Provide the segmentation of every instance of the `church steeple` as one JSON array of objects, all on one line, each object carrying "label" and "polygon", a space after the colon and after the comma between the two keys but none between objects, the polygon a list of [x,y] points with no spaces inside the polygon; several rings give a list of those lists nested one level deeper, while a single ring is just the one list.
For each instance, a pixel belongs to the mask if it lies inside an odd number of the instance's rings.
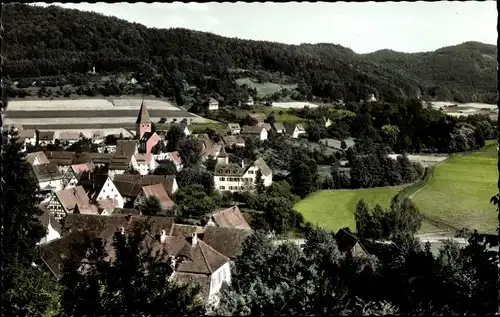
[{"label": "church steeple", "polygon": [[141,104],[141,105],[137,120],[136,119],[136,124],[150,124],[151,122],[148,111],[143,100]]},{"label": "church steeple", "polygon": [[143,99],[136,122],[136,137],[137,139],[141,139],[144,134],[147,133],[151,133],[152,131],[152,123],[149,116],[149,115]]}]

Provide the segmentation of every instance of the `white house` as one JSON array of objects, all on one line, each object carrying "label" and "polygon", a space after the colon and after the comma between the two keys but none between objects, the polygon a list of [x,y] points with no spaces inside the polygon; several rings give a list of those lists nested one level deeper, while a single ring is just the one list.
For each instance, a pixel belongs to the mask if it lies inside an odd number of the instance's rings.
[{"label": "white house", "polygon": [[61,190],[63,187],[63,176],[56,165],[52,163],[44,164],[33,165],[32,168],[41,190],[47,192],[51,192]]},{"label": "white house", "polygon": [[267,140],[268,136],[268,132],[267,131],[264,127],[258,126],[243,126],[241,132],[241,136],[244,137],[253,138],[257,138],[261,141]]},{"label": "white house", "polygon": [[219,106],[219,102],[213,98],[210,98],[208,102],[208,110],[210,111],[214,111],[218,110]]},{"label": "white house", "polygon": [[28,145],[34,146],[36,143],[36,134],[35,130],[22,130],[18,132],[18,138],[17,142],[22,145],[22,151],[26,151],[26,145],[30,144]]},{"label": "white house", "polygon": [[[230,285],[231,281],[230,259],[198,238],[196,233],[193,233],[191,237],[185,237],[171,236],[167,235],[165,230],[162,230],[159,243],[164,246],[170,257],[172,264],[178,263],[177,267],[172,276],[172,278],[182,283],[192,283],[193,281],[201,287],[201,295],[204,302],[210,306],[216,307],[219,301],[219,292],[224,284]],[[186,257],[185,251],[189,252],[191,260],[181,260]]]},{"label": "white house", "polygon": [[[123,208],[125,203],[125,199],[120,193],[110,176],[103,174],[99,174],[91,172],[84,172],[79,179],[78,186],[82,186],[87,194],[90,200],[94,202],[99,202],[107,200],[114,200],[115,202],[114,206],[117,208]],[[105,209],[109,209],[107,205]]]},{"label": "white house", "polygon": [[46,156],[44,152],[40,151],[36,152],[34,152],[26,154],[26,159],[30,165],[34,166],[35,165],[45,164],[49,164],[50,162]]},{"label": "white house", "polygon": [[228,191],[233,192],[249,190],[250,191],[254,190],[257,171],[260,170],[264,186],[269,187],[272,183],[272,171],[262,158],[260,158],[251,164],[245,164],[243,161],[241,165],[235,164],[217,164],[214,173],[214,180],[215,188],[220,191]]},{"label": "white house", "polygon": [[304,135],[306,132],[302,125],[300,124],[285,124],[285,129],[287,134],[293,138],[297,138],[301,135]]},{"label": "white house", "polygon": [[59,222],[47,211],[45,211],[42,215],[38,217],[39,220],[42,224],[46,230],[46,234],[45,235],[37,244],[38,245],[43,245],[57,239],[61,239],[61,226]]},{"label": "white house", "polygon": [[182,160],[178,151],[173,151],[175,152],[169,152],[165,153],[166,155],[165,161],[166,160],[168,160],[174,163],[175,167],[178,172],[182,170],[183,166],[183,164]]},{"label": "white house", "polygon": [[157,163],[154,157],[151,153],[145,154],[140,154],[138,153],[131,157],[131,164],[134,169],[138,171],[142,175],[148,175],[150,171],[152,171],[157,168]]},{"label": "white house", "polygon": [[252,97],[250,96],[249,95],[246,99],[246,100],[243,101],[244,104],[248,106],[254,106],[254,101]]},{"label": "white house", "polygon": [[227,132],[232,135],[240,134],[241,132],[241,128],[239,124],[237,123],[228,123],[226,129]]},{"label": "white house", "polygon": [[366,101],[369,102],[375,102],[378,100],[374,97],[376,96],[372,93],[372,95],[371,93]]}]

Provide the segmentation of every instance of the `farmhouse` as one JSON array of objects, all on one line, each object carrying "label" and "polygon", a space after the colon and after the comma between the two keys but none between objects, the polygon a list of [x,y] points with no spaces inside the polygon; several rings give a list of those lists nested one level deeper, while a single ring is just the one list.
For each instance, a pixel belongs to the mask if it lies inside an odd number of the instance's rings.
[{"label": "farmhouse", "polygon": [[219,107],[219,102],[213,98],[210,98],[208,101],[208,110],[211,111],[217,111]]},{"label": "farmhouse", "polygon": [[112,180],[108,175],[97,173],[90,171],[85,171],[80,175],[78,185],[83,187],[86,193],[90,200],[96,203],[102,201],[111,199],[115,201],[114,207],[118,208],[124,208],[125,200],[122,196]]},{"label": "farmhouse", "polygon": [[[353,138],[348,138],[344,140],[328,139],[321,140],[320,143],[321,143],[338,151],[343,151],[348,149],[354,146],[355,144],[355,139]],[[343,141],[345,143],[345,147],[344,149],[342,145]]]},{"label": "farmhouse", "polygon": [[124,174],[126,170],[128,170],[132,163],[132,161],[133,155],[114,155],[111,159],[109,164],[108,167],[108,175],[110,175],[110,177],[114,179],[116,175]]},{"label": "farmhouse", "polygon": [[286,124],[288,123],[284,124],[285,128],[286,134],[292,137],[293,138],[297,138],[301,135],[304,135],[306,132],[302,125],[300,124]]},{"label": "farmhouse", "polygon": [[137,207],[146,199],[150,197],[157,197],[163,210],[167,210],[171,209],[175,205],[171,198],[168,195],[163,184],[156,184],[152,185],[142,186],[138,195],[134,203],[134,206]]},{"label": "farmhouse", "polygon": [[60,142],[61,144],[66,145],[71,145],[78,141],[80,138],[80,133],[77,132],[63,131],[61,133],[60,131],[58,138],[57,138]]},{"label": "farmhouse", "polygon": [[213,226],[206,226],[203,235],[203,241],[210,246],[227,257],[233,260],[240,254],[244,243],[246,239],[252,235],[252,230]]},{"label": "farmhouse", "polygon": [[43,146],[43,145],[54,144],[54,135],[55,135],[54,131],[39,131],[38,134],[38,143]]},{"label": "farmhouse", "polygon": [[66,172],[70,167],[73,163],[76,152],[60,151],[46,151],[45,154],[48,159],[51,163],[56,164],[59,169],[62,173],[66,173]]},{"label": "farmhouse", "polygon": [[26,154],[26,159],[29,164],[33,166],[35,165],[44,164],[49,164],[50,162],[46,156],[44,152],[40,151],[36,152],[34,152]]},{"label": "farmhouse", "polygon": [[272,124],[274,132],[277,134],[285,134],[286,132],[285,126],[282,124],[284,123],[276,122]]},{"label": "farmhouse", "polygon": [[77,187],[56,191],[52,196],[49,202],[47,207],[57,220],[62,219],[69,213],[94,214],[99,214],[97,206],[91,204],[90,200],[82,186],[77,186]]},{"label": "farmhouse", "polygon": [[239,124],[237,123],[228,123],[226,129],[227,132],[232,135],[239,134],[240,134],[241,130],[241,128]]},{"label": "farmhouse", "polygon": [[157,164],[152,154],[148,153],[149,154],[136,154],[132,156],[131,163],[132,167],[136,170],[142,175],[148,175],[149,172],[154,170],[156,168]]},{"label": "farmhouse", "polygon": [[36,134],[35,130],[29,130],[22,130],[18,132],[18,138],[17,142],[22,145],[23,152],[25,149],[26,145],[36,146]]},{"label": "farmhouse", "polygon": [[230,135],[222,137],[224,144],[230,147],[236,146],[237,147],[245,147],[245,143],[244,139],[240,136],[236,135]]},{"label": "farmhouse", "polygon": [[124,198],[125,204],[129,203],[133,204],[140,193],[143,186],[161,184],[165,187],[166,192],[171,196],[177,191],[178,185],[175,176],[171,175],[167,176],[157,175],[144,175],[146,176],[138,175],[123,174],[119,175],[116,175],[113,181],[116,187],[119,192]]},{"label": "farmhouse", "polygon": [[81,164],[75,164],[70,167],[63,176],[63,185],[64,189],[72,188],[77,186],[79,179],[83,172],[89,172],[93,170],[93,166],[91,164],[87,163],[83,163]]},{"label": "farmhouse", "polygon": [[228,228],[243,229],[252,229],[248,223],[245,219],[239,208],[235,204],[235,206],[225,209],[221,209],[214,213],[210,215],[209,221],[207,222],[206,226],[215,226]]},{"label": "farmhouse", "polygon": [[256,126],[243,126],[241,131],[241,135],[242,137],[255,138],[259,139],[261,141],[267,140],[268,136],[268,134],[267,130],[262,127]]},{"label": "farmhouse", "polygon": [[220,191],[226,191],[235,192],[239,191],[252,190],[254,189],[256,173],[260,170],[264,184],[267,187],[272,184],[272,171],[262,158],[260,158],[251,164],[245,164],[243,161],[241,165],[235,164],[217,164],[215,168],[214,179],[215,188]]},{"label": "farmhouse", "polygon": [[52,163],[44,164],[33,165],[32,169],[38,182],[39,186],[42,191],[47,191],[51,192],[54,191],[61,190],[63,186],[62,183],[63,176],[60,172],[56,165]]}]

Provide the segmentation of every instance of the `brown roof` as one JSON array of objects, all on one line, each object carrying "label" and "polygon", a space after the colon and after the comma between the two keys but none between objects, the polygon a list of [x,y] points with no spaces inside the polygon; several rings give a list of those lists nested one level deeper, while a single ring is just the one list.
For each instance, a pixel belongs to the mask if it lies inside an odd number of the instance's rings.
[{"label": "brown roof", "polygon": [[113,181],[118,189],[121,195],[125,197],[136,197],[139,193],[142,186],[148,185],[163,184],[168,194],[171,195],[173,194],[173,188],[175,179],[175,175],[140,175],[123,174],[119,175],[115,175]]},{"label": "brown roof", "polygon": [[58,280],[62,278],[63,274],[61,265],[63,264],[65,258],[69,258],[70,252],[74,260],[80,260],[84,258],[84,254],[80,254],[74,253],[77,249],[71,247],[75,244],[83,241],[83,235],[79,232],[74,232],[76,233],[48,242],[50,243],[45,244],[40,247],[41,257],[43,261]]},{"label": "brown roof", "polygon": [[71,165],[71,169],[75,172],[73,173],[79,174],[85,172],[92,171],[92,168],[90,164],[88,163],[84,163],[80,164],[75,164]]},{"label": "brown roof", "polygon": [[151,153],[141,154],[143,153],[138,153],[134,155],[135,158],[138,163],[150,163],[153,158],[153,155]]},{"label": "brown roof", "polygon": [[36,137],[35,130],[27,129],[29,130],[22,130],[18,132],[18,134],[19,140],[23,141],[28,138],[34,138]]},{"label": "brown roof", "polygon": [[151,123],[150,117],[149,116],[148,111],[144,102],[144,99],[141,104],[138,116],[136,122],[138,124],[147,124]]},{"label": "brown roof", "polygon": [[63,176],[56,165],[52,163],[47,163],[49,164],[41,164],[32,166],[33,171],[39,183],[40,182],[44,182],[54,180],[62,179]]},{"label": "brown roof", "polygon": [[284,132],[285,130],[285,126],[282,124],[284,123],[276,122],[273,125],[274,129],[277,131]]},{"label": "brown roof", "polygon": [[199,234],[203,234],[205,229],[203,228],[205,227],[198,226],[179,224],[173,224],[172,229],[169,234],[170,236],[183,237],[191,237],[194,233]]},{"label": "brown roof", "polygon": [[152,235],[160,235],[162,230],[170,232],[174,223],[174,219],[169,217],[158,217],[154,216],[150,217],[122,214],[124,215],[118,215],[114,214],[109,216],[92,215],[68,214],[63,223],[63,233],[68,233],[76,231],[87,231],[93,235],[105,239],[111,238],[114,233],[118,231],[120,227],[124,227],[126,230],[131,229],[137,224],[150,224],[147,228]]},{"label": "brown roof", "polygon": [[230,164],[218,164],[216,165],[214,175],[217,176],[242,176],[246,170],[241,167],[241,166],[237,164],[232,163]]},{"label": "brown roof", "polygon": [[250,113],[249,116],[255,119],[260,122],[263,122],[266,118],[266,114],[262,113]]},{"label": "brown roof", "polygon": [[80,133],[76,132],[68,131],[64,131],[60,133],[58,139],[61,140],[78,140],[80,137]]},{"label": "brown roof", "polygon": [[252,234],[251,230],[238,229],[234,228],[228,228],[212,226],[207,226],[204,233],[202,238],[204,242],[211,246],[216,250],[228,257],[234,259],[241,251],[244,241]]},{"label": "brown roof", "polygon": [[26,160],[32,165],[34,162],[36,158],[37,158],[40,164],[49,164],[50,162],[44,153],[45,152],[39,151],[38,152],[28,153],[26,156]]},{"label": "brown roof", "polygon": [[229,208],[220,210],[213,214],[212,213],[212,218],[216,225],[220,227],[225,227],[241,229],[251,229],[250,225],[249,225],[237,205]]},{"label": "brown roof", "polygon": [[54,131],[39,131],[38,136],[39,140],[42,141],[53,141],[54,139]]},{"label": "brown roof", "polygon": [[109,170],[126,170],[129,168],[132,157],[132,155],[113,155],[111,159],[108,166]]},{"label": "brown roof", "polygon": [[91,204],[90,200],[82,186],[78,186],[76,187],[67,189],[56,192],[55,194],[61,203],[64,207],[69,213],[77,212],[84,214],[97,214],[98,210],[97,206]]},{"label": "brown roof", "polygon": [[118,155],[132,155],[136,152],[137,146],[137,140],[117,140],[117,142],[115,154]]},{"label": "brown roof", "polygon": [[82,187],[86,192],[90,200],[95,201],[98,195],[105,183],[108,178],[108,175],[99,173],[95,173],[91,171],[84,171],[77,176],[79,181],[78,185]]},{"label": "brown roof", "polygon": [[257,167],[258,167],[261,172],[263,176],[267,176],[272,174],[272,171],[265,161],[261,158],[259,158],[252,164]]},{"label": "brown roof", "polygon": [[241,144],[243,144],[244,146],[245,142],[241,136],[237,135],[230,135],[222,137],[223,141],[228,145]]},{"label": "brown roof", "polygon": [[63,151],[45,151],[45,154],[51,163],[62,166],[69,166],[74,163],[73,162],[76,153],[75,152]]},{"label": "brown roof", "polygon": [[182,164],[182,160],[178,151],[173,151],[175,152],[170,152],[168,153],[170,157],[175,165],[180,165]]},{"label": "brown roof", "polygon": [[143,186],[141,190],[144,194],[145,197],[155,197],[159,200],[162,207],[168,209],[172,208],[175,205],[171,198],[169,197],[163,184],[159,183],[159,184]]},{"label": "brown roof", "polygon": [[166,236],[166,241],[162,243],[156,239],[151,238],[145,243],[152,248],[153,252],[157,252],[163,249],[170,256],[186,258],[178,265],[176,272],[181,273],[185,273],[210,275],[229,261],[230,259],[214,249],[198,238],[196,238],[197,242],[193,243],[194,238],[190,237],[182,237]]},{"label": "brown roof", "polygon": [[260,126],[243,126],[241,130],[241,134],[260,134],[264,128]]}]

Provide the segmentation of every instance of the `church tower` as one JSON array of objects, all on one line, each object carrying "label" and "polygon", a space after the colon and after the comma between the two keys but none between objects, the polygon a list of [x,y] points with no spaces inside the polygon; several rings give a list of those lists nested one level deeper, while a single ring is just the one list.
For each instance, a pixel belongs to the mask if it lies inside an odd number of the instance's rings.
[{"label": "church tower", "polygon": [[146,133],[151,133],[152,131],[152,123],[149,116],[148,112],[143,100],[141,104],[140,110],[136,122],[137,126],[136,127],[136,137],[137,139],[141,139],[145,132]]}]

